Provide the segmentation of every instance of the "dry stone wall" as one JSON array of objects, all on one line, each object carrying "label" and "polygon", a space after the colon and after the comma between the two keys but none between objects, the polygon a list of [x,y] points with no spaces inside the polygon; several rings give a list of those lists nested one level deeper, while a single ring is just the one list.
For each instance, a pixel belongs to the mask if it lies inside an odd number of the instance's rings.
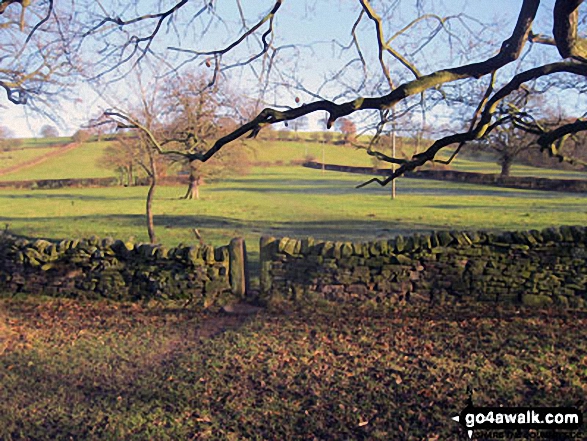
[{"label": "dry stone wall", "polygon": [[[56,296],[95,298],[107,298],[119,300],[156,299],[191,299],[196,305],[208,306],[224,300],[240,289],[234,284],[242,282],[231,280],[231,247],[240,245],[238,241],[230,245],[216,248],[207,245],[183,246],[169,249],[165,247],[148,244],[136,244],[119,240],[93,238],[77,240],[66,240],[56,243],[41,239],[29,240],[8,235],[0,235],[0,290],[11,292],[23,292]],[[239,269],[233,266],[232,273],[239,274]]]},{"label": "dry stone wall", "polygon": [[[46,179],[11,181],[0,181],[0,188],[30,189],[33,190],[50,190],[66,188],[110,187],[123,185],[122,181],[118,178],[114,177],[105,177],[103,178],[86,178]],[[159,180],[160,185],[183,185],[188,183],[186,176],[163,176]],[[135,178],[133,185],[142,186],[146,186],[150,183],[149,178],[145,177]]]},{"label": "dry stone wall", "polygon": [[312,300],[318,298],[339,302],[392,301],[399,299],[430,302],[469,301],[519,303],[538,306],[559,305],[572,308],[587,308],[587,229],[583,227],[566,227],[503,233],[443,231],[425,235],[399,236],[392,239],[362,243],[317,241],[311,238],[300,239],[265,237],[261,239],[261,294],[267,299],[279,296],[295,301]]},{"label": "dry stone wall", "polygon": [[43,179],[33,180],[11,181],[0,181],[0,188],[12,188],[21,189],[42,190],[68,188],[106,187],[120,185],[119,179],[112,177],[106,177],[104,178],[57,179]]},{"label": "dry stone wall", "polygon": [[[426,179],[485,185],[533,190],[554,191],[581,193],[587,192],[587,180],[583,179],[561,179],[541,178],[529,176],[525,177],[511,176],[503,177],[499,174],[466,172],[451,170],[436,170],[419,170],[410,172],[406,172],[403,176],[407,178]],[[303,164],[304,167],[334,171],[372,175],[390,176],[390,168],[360,167],[330,164],[326,164],[310,161]]]}]

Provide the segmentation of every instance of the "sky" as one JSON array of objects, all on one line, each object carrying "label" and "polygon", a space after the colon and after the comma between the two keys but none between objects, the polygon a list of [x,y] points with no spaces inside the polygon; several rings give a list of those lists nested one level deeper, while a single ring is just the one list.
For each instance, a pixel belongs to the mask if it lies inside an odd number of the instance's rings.
[{"label": "sky", "polygon": [[[346,44],[350,42],[349,31],[357,16],[357,0],[340,0],[331,2],[331,7],[325,8],[326,0],[315,1],[307,0],[286,1],[276,17],[276,44],[297,44],[297,49],[283,49],[282,56],[285,68],[281,77],[284,82],[291,81],[290,74],[298,78],[306,88],[315,91],[345,60],[348,55],[341,54],[332,40],[338,40]],[[130,82],[113,84],[100,88],[91,87],[88,83],[81,82],[67,98],[60,100],[51,108],[58,115],[58,119],[50,119],[29,111],[26,107],[12,105],[4,97],[0,98],[0,125],[5,125],[18,137],[39,136],[40,128],[45,124],[55,125],[62,135],[70,135],[106,108],[129,106],[133,98],[128,93],[133,87],[131,75]],[[501,0],[486,1],[474,0],[431,0],[431,4],[439,11],[465,11],[468,15],[485,22],[497,23],[497,31],[502,30],[501,38],[509,35],[521,2]],[[197,42],[207,48],[218,48],[238,35],[239,23],[235,1],[218,1],[217,13],[227,18],[226,22],[210,28],[207,41]],[[431,46],[429,52],[422,54],[423,71],[446,67],[446,58],[451,55],[444,46]],[[271,104],[295,105],[293,100],[300,95],[303,102],[309,101],[312,97],[293,89],[283,88],[275,95],[266,97]],[[373,31],[370,23],[366,23],[361,31],[359,40],[371,62],[376,65],[373,50]],[[247,16],[256,17],[274,2],[268,0],[262,2],[242,2]],[[392,18],[398,23],[388,23],[388,33],[398,29],[411,19],[409,12],[400,10]],[[339,83],[331,82],[331,87],[323,89],[323,95],[328,98],[335,96],[338,90],[355,86],[350,79]],[[254,81],[253,76],[245,70],[230,81],[246,88]],[[176,45],[177,41],[171,37],[157,41],[159,49],[169,45]],[[310,119],[310,130],[319,129],[318,122],[322,115],[313,115]],[[482,58],[487,55],[487,51],[473,45],[473,50]],[[381,11],[386,2],[372,1],[374,7]],[[547,17],[541,17],[536,24],[548,23]],[[101,42],[96,41],[89,49],[96,49]],[[464,41],[471,38],[467,35],[462,34]],[[404,71],[397,78],[406,78]],[[537,29],[543,32],[549,32],[547,28]],[[547,7],[553,0],[544,2]],[[314,43],[311,48],[303,45]],[[107,7],[109,2],[103,2]]]}]

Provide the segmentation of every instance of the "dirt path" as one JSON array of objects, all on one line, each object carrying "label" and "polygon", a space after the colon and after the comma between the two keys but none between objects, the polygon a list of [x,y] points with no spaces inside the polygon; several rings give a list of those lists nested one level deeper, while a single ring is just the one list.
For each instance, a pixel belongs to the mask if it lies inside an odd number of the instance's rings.
[{"label": "dirt path", "polygon": [[0,176],[10,173],[17,172],[29,168],[36,166],[54,157],[62,155],[80,146],[80,143],[69,143],[71,144],[66,144],[59,147],[54,147],[54,151],[49,152],[45,154],[35,158],[6,168],[0,169]]}]

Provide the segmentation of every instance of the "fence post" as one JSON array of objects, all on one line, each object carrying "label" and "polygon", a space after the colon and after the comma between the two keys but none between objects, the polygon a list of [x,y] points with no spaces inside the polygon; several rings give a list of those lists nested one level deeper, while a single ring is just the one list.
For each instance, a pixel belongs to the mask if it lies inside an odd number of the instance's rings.
[{"label": "fence post", "polygon": [[270,274],[271,260],[271,250],[270,245],[276,240],[274,237],[264,236],[260,238],[260,291],[262,294],[266,294],[270,291],[271,287],[271,278]]},{"label": "fence post", "polygon": [[229,262],[230,266],[229,275],[231,290],[233,294],[241,298],[245,297],[248,287],[248,283],[246,246],[243,238],[233,238],[229,244]]}]

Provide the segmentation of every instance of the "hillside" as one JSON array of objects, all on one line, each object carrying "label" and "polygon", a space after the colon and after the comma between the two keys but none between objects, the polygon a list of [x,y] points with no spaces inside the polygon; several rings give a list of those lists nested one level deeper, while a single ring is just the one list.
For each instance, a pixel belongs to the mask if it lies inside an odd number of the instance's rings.
[{"label": "hillside", "polygon": [[[8,151],[0,152],[0,181],[42,179],[95,178],[116,176],[116,172],[99,166],[99,161],[110,141],[84,143],[76,148],[64,148],[71,140],[67,138],[24,139],[18,148]],[[240,148],[248,150],[250,163],[256,167],[301,165],[307,159],[333,164],[369,167],[374,165],[373,159],[365,151],[350,146],[329,144],[307,140],[301,133],[299,141],[264,140],[245,140]],[[500,169],[495,160],[486,155],[475,159],[459,156],[450,164],[450,168],[459,171],[489,173],[499,173]],[[512,176],[530,176],[554,178],[583,179],[587,176],[584,172],[547,169],[515,164],[512,168]],[[410,140],[399,140],[399,148],[404,147],[405,155],[413,154],[413,147]],[[441,155],[442,159],[447,159],[452,151],[448,150]],[[380,162],[377,166],[385,168],[391,165]]]},{"label": "hillside", "polygon": [[[97,163],[108,144],[107,142],[90,142],[71,148],[56,147],[36,148],[27,148],[3,153],[11,159],[10,165],[23,165],[29,163],[29,165],[1,175],[0,180],[4,181],[13,180],[82,178],[89,177],[103,177],[116,176],[114,171],[99,167]],[[6,168],[2,160],[2,169]]]}]

